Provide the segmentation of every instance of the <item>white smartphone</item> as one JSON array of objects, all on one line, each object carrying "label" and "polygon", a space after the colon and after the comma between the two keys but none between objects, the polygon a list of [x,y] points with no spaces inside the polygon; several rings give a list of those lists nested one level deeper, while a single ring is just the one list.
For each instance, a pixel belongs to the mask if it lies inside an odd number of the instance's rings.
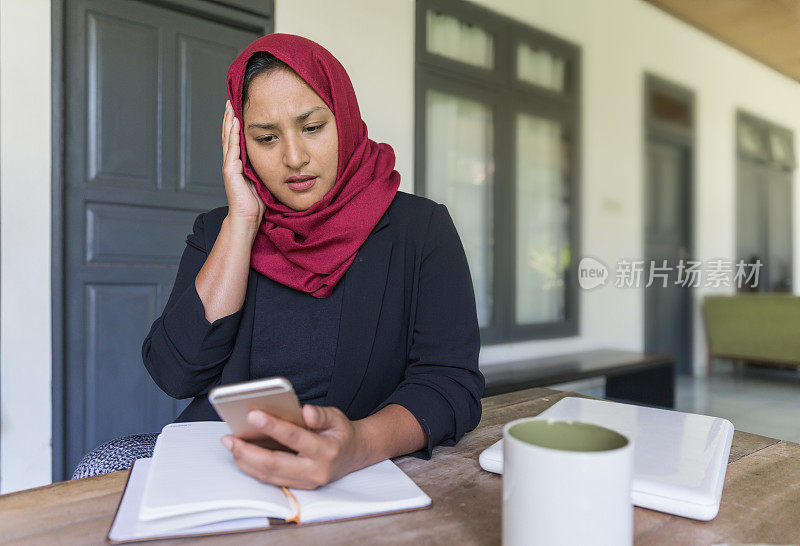
[{"label": "white smartphone", "polygon": [[221,418],[227,423],[235,436],[269,449],[277,449],[287,451],[295,451],[267,436],[248,422],[247,415],[252,409],[258,409],[278,418],[291,422],[306,429],[302,416],[300,404],[291,384],[285,377],[272,377],[214,387],[209,393],[208,399]]}]

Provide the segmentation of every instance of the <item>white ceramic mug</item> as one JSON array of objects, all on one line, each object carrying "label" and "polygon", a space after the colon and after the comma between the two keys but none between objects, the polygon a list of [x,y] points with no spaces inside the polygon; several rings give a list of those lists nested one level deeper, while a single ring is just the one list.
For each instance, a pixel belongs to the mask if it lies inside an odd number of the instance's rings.
[{"label": "white ceramic mug", "polygon": [[507,423],[503,429],[504,449],[502,527],[502,541],[505,546],[530,545],[606,545],[621,546],[633,543],[633,506],[631,500],[631,485],[633,466],[633,444],[628,438],[610,429],[582,422],[524,418]]}]

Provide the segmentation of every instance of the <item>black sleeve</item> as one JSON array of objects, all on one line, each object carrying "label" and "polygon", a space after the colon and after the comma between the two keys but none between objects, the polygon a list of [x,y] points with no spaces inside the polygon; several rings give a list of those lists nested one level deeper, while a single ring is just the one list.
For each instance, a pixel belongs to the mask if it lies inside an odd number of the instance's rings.
[{"label": "black sleeve", "polygon": [[166,393],[175,398],[187,398],[206,393],[220,375],[225,363],[231,354],[242,311],[238,311],[211,323],[206,319],[204,307],[195,287],[195,278],[205,262],[213,242],[209,243],[206,239],[205,223],[208,212],[198,216],[194,224],[193,233],[186,239],[186,247],[181,258],[172,292],[161,316],[155,320],[143,344],[142,351],[144,365],[158,386]]},{"label": "black sleeve", "polygon": [[454,445],[463,435],[476,427],[481,419],[481,399],[484,388],[484,378],[478,367],[480,339],[473,286],[464,250],[452,220],[445,206],[439,204],[433,213],[423,250],[419,276],[418,298],[411,350],[404,378],[393,393],[375,411],[379,410],[391,403],[402,405],[416,417],[427,434],[427,447],[410,454],[418,458],[429,459],[434,445]]}]

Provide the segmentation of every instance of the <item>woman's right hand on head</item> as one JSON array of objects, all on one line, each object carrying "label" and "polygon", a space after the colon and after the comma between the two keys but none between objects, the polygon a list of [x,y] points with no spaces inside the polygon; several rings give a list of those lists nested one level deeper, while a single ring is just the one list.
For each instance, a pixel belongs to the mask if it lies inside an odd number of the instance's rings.
[{"label": "woman's right hand on head", "polygon": [[240,120],[236,118],[231,103],[227,100],[222,126],[223,178],[229,209],[228,215],[232,222],[254,233],[258,229],[266,207],[264,203],[256,192],[253,182],[243,176],[243,164],[240,157]]}]

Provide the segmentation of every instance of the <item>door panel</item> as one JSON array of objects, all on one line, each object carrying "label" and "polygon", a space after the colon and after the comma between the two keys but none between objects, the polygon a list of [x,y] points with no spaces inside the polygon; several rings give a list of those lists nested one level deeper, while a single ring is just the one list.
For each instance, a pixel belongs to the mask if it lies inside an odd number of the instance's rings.
[{"label": "door panel", "polygon": [[181,102],[180,119],[181,141],[179,171],[177,179],[179,189],[187,192],[217,194],[220,186],[217,174],[220,170],[220,153],[208,153],[220,149],[220,138],[221,116],[209,115],[209,105],[218,104],[219,96],[220,74],[226,74],[231,61],[239,53],[236,47],[225,47],[220,44],[189,36],[178,35],[179,59],[179,75],[180,95],[186,99]]},{"label": "door panel", "polygon": [[173,419],[187,402],[170,399],[155,386],[141,362],[141,345],[150,325],[166,304],[186,237],[197,214],[226,203],[221,179],[220,124],[226,98],[225,79],[229,64],[258,34],[134,0],[67,0],[65,7],[65,166],[64,257],[65,477],[69,476],[83,455],[100,443],[125,435],[157,431]]},{"label": "door panel", "polygon": [[86,141],[88,170],[86,183],[100,185],[123,184],[150,189],[158,188],[160,184],[157,160],[159,141],[159,66],[161,34],[157,27],[138,23],[89,11],[86,15],[87,27],[87,61],[86,88],[88,108],[87,135]]},{"label": "door panel", "polygon": [[148,431],[154,422],[158,422],[173,411],[172,401],[151,387],[148,374],[132,373],[135,363],[127,357],[141,351],[141,332],[147,329],[158,306],[160,288],[158,284],[86,284],[84,293],[86,314],[85,335],[84,341],[86,348],[85,379],[87,387],[86,394],[86,441],[88,445],[94,445],[118,436],[118,431]]}]

